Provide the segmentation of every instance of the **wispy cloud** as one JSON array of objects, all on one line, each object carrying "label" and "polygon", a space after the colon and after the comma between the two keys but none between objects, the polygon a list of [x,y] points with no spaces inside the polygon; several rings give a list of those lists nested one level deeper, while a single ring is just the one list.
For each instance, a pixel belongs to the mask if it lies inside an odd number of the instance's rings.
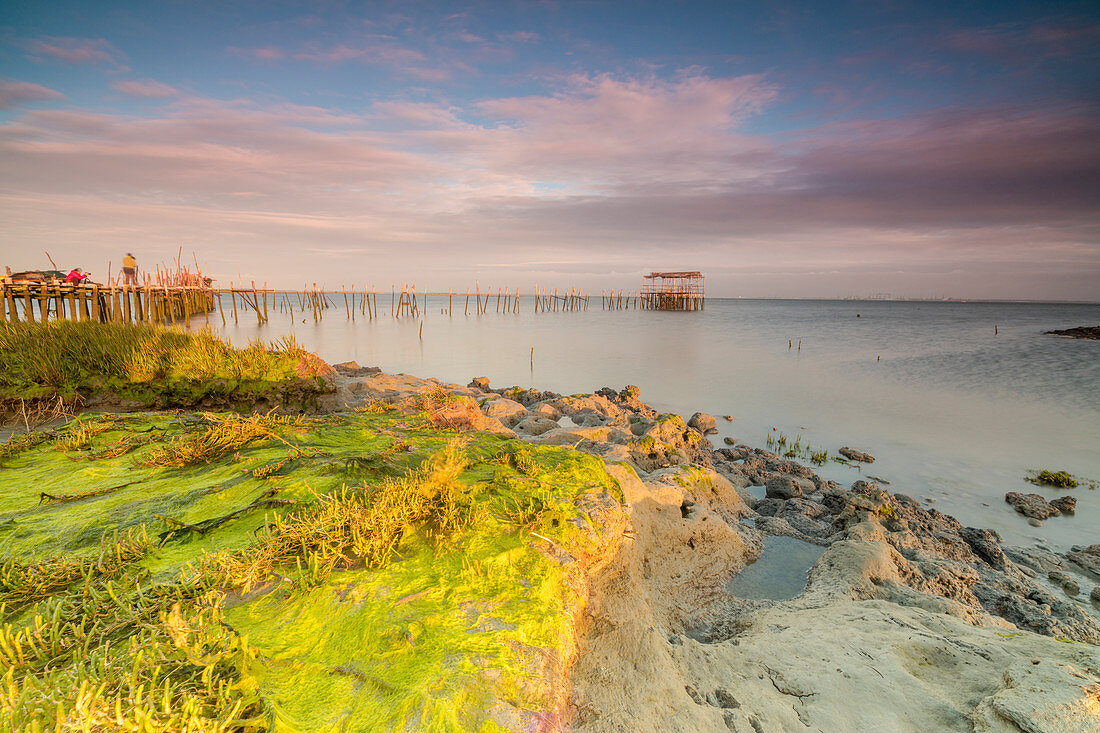
[{"label": "wispy cloud", "polygon": [[48,37],[29,41],[26,45],[32,57],[41,60],[52,60],[74,65],[110,66],[119,71],[126,70],[124,55],[108,41],[101,38]]},{"label": "wispy cloud", "polygon": [[17,106],[23,102],[31,101],[63,99],[64,95],[57,91],[35,83],[15,81],[0,81],[0,109],[7,109]]},{"label": "wispy cloud", "polygon": [[172,86],[152,80],[147,79],[138,81],[115,81],[110,86],[115,90],[131,96],[145,98],[166,98],[179,96],[180,92]]}]

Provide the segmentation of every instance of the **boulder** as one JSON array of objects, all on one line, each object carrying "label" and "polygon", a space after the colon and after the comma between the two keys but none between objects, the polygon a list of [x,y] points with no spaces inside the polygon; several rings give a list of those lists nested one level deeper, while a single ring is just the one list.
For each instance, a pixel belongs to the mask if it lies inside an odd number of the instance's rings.
[{"label": "boulder", "polygon": [[1048,503],[1052,506],[1056,508],[1063,514],[1073,514],[1076,507],[1077,499],[1072,496],[1064,496],[1052,500]]},{"label": "boulder", "polygon": [[1024,516],[1040,520],[1061,515],[1060,510],[1047,502],[1041,495],[1033,493],[1023,494],[1016,492],[1008,492],[1005,496],[1005,501],[1014,507],[1016,511]]},{"label": "boulder", "polygon": [[501,398],[490,401],[482,407],[482,412],[488,416],[500,420],[503,425],[510,428],[529,415],[528,411],[522,404],[506,398]]},{"label": "boulder", "polygon": [[490,380],[486,377],[474,377],[467,386],[469,387],[478,389],[484,391],[489,391],[490,387]]},{"label": "boulder", "polygon": [[865,452],[845,446],[839,449],[838,453],[842,456],[851,460],[864,463],[873,463],[876,458]]},{"label": "boulder", "polygon": [[696,412],[687,422],[688,427],[694,428],[704,435],[712,434],[717,432],[717,424],[715,418],[711,415],[704,413]]},{"label": "boulder", "polygon": [[766,491],[764,495],[768,498],[786,499],[799,498],[803,496],[803,492],[801,487],[796,481],[794,477],[783,475],[770,477],[765,484]]}]

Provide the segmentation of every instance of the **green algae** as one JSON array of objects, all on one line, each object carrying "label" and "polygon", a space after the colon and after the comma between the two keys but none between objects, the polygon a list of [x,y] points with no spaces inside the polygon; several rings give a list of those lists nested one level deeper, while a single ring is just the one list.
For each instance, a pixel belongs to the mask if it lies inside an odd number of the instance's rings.
[{"label": "green algae", "polygon": [[[573,651],[573,616],[584,602],[580,565],[615,539],[586,509],[594,496],[622,497],[599,459],[558,448],[526,446],[498,436],[438,429],[425,416],[373,412],[266,422],[267,434],[184,465],[153,460],[168,447],[196,439],[215,425],[244,418],[183,413],[84,417],[18,446],[0,467],[0,542],[8,569],[0,578],[1,647],[93,625],[86,613],[121,619],[107,635],[75,635],[87,648],[77,652],[65,645],[50,666],[21,664],[19,654],[0,654],[0,667],[9,691],[0,718],[12,727],[88,723],[121,699],[150,721],[148,730],[194,729],[391,730],[507,730],[554,717],[562,690],[555,688]],[[340,561],[328,564],[317,546],[306,547],[248,585],[217,571],[219,558],[247,559],[261,554],[279,527],[298,527],[328,503],[356,500],[375,507],[401,481],[411,486],[449,450],[461,450],[451,496],[468,520],[441,528],[421,518],[402,527],[392,555],[373,566],[344,546],[326,550]],[[27,575],[61,562],[57,584],[29,598]],[[113,565],[102,560],[124,541],[138,548]],[[164,687],[156,704],[150,703],[149,685]]]}]

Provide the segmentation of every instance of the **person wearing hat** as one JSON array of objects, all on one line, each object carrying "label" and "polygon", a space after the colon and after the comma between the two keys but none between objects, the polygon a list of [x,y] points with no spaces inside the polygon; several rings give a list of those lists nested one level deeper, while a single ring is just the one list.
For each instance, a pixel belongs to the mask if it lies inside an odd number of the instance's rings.
[{"label": "person wearing hat", "polygon": [[65,279],[66,284],[78,285],[83,283],[88,277],[90,273],[84,273],[80,267],[72,269]]},{"label": "person wearing hat", "polygon": [[137,285],[137,263],[132,253],[127,253],[122,262],[123,281],[123,285]]}]

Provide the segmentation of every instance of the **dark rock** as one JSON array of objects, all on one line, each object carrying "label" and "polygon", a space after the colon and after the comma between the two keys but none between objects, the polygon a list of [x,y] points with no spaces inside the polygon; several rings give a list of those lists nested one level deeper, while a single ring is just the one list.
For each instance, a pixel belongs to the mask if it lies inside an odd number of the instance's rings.
[{"label": "dark rock", "polygon": [[725,448],[714,451],[715,457],[722,461],[739,461],[744,459],[751,454],[752,449],[747,446],[742,446],[727,449]]},{"label": "dark rock", "polygon": [[997,533],[990,530],[970,527],[966,527],[959,531],[959,535],[973,550],[979,557],[991,566],[1000,571],[1005,571],[1010,563],[1000,544],[1000,537]]},{"label": "dark rock", "polygon": [[785,513],[795,513],[804,515],[812,519],[816,519],[829,513],[828,508],[820,503],[803,498],[794,498],[787,501],[785,507]]},{"label": "dark rock", "polygon": [[723,438],[723,442],[727,445],[732,446],[736,445],[736,439],[728,436]]},{"label": "dark rock", "polygon": [[894,495],[895,501],[908,504],[915,507],[919,507],[919,502],[914,498],[906,494],[902,493],[895,493]]},{"label": "dark rock", "polygon": [[852,496],[850,492],[840,488],[832,488],[824,490],[822,497],[821,503],[829,509],[830,513],[837,513],[843,510]]},{"label": "dark rock", "polygon": [[1095,603],[1100,603],[1100,585],[1095,585],[1092,589],[1090,593],[1090,599]]},{"label": "dark rock", "polygon": [[734,418],[733,417],[732,415],[724,415],[723,418],[724,419],[729,422],[732,422]]},{"label": "dark rock", "polygon": [[851,460],[864,463],[872,463],[875,461],[874,457],[867,453],[846,446],[839,449],[838,453],[848,459]]},{"label": "dark rock", "polygon": [[764,498],[756,501],[752,503],[752,509],[762,516],[774,516],[780,513],[785,508],[785,504],[784,500],[776,498]]},{"label": "dark rock", "polygon": [[1053,330],[1044,332],[1048,334],[1068,336],[1073,338],[1082,339],[1100,339],[1100,326],[1089,327],[1083,326],[1061,330]]},{"label": "dark rock", "polygon": [[765,494],[767,498],[789,499],[803,497],[803,492],[801,486],[795,482],[794,477],[783,475],[779,475],[768,479],[765,484],[766,490]]},{"label": "dark rock", "polygon": [[825,537],[833,532],[831,525],[825,523],[811,518],[799,513],[784,513],[781,518],[787,521],[789,525],[797,531],[811,537]]},{"label": "dark rock", "polygon": [[1041,495],[1033,493],[1023,494],[1016,492],[1007,492],[1004,500],[1016,509],[1015,510],[1025,516],[1041,520],[1061,514],[1060,510],[1047,502]]},{"label": "dark rock", "polygon": [[1072,496],[1064,496],[1052,500],[1048,503],[1052,506],[1056,508],[1063,514],[1073,514],[1075,510],[1077,499]]},{"label": "dark rock", "polygon": [[1053,583],[1060,586],[1067,595],[1076,596],[1080,591],[1079,585],[1075,579],[1067,573],[1062,571],[1053,571],[1048,574],[1048,579]]},{"label": "dark rock", "polygon": [[716,433],[717,431],[716,421],[714,417],[706,413],[696,412],[687,422],[688,427],[694,428],[705,435]]},{"label": "dark rock", "polygon": [[490,380],[486,377],[474,377],[467,386],[473,388],[479,389],[483,391],[488,391],[490,388]]},{"label": "dark rock", "polygon": [[1095,578],[1100,579],[1100,544],[1095,544],[1084,548],[1071,551],[1066,556],[1090,575]]}]

